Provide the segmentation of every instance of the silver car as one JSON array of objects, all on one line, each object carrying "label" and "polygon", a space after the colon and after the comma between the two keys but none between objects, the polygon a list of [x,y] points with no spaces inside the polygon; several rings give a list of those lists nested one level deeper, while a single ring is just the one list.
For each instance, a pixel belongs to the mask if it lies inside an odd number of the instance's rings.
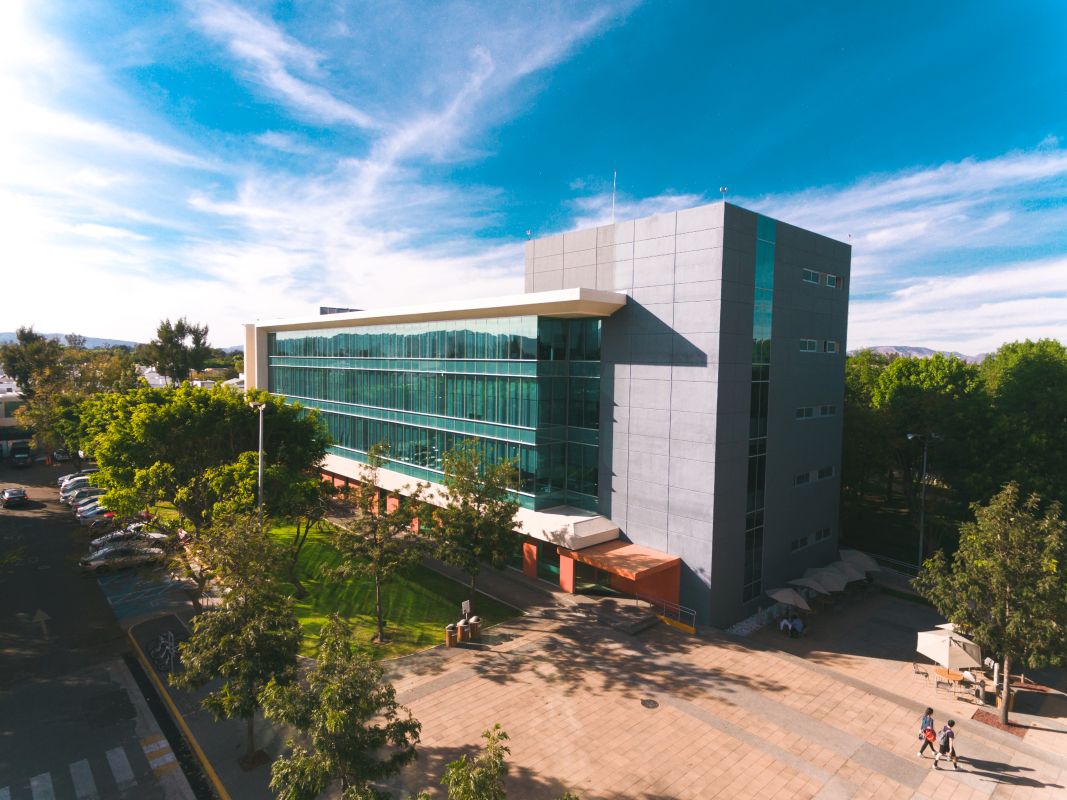
[{"label": "silver car", "polygon": [[161,548],[141,547],[127,543],[120,543],[99,550],[80,560],[79,564],[82,570],[89,572],[101,572],[110,570],[150,565],[161,564],[165,561],[166,555]]},{"label": "silver car", "polygon": [[127,528],[109,533],[92,540],[89,545],[91,551],[122,542],[150,543],[154,546],[163,546],[169,537],[164,533]]}]

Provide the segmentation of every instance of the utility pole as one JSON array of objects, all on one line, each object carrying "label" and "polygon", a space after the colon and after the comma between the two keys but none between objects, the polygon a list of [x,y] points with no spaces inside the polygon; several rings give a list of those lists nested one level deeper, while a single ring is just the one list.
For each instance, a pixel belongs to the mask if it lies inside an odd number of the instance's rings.
[{"label": "utility pole", "polygon": [[248,404],[250,408],[258,411],[258,523],[260,535],[263,531],[263,520],[264,488],[263,472],[264,450],[264,411],[266,407],[266,402],[261,402],[249,401]]},{"label": "utility pole", "polygon": [[924,553],[925,518],[928,451],[929,442],[941,438],[939,434],[928,434],[908,433],[907,438],[911,441],[918,440],[922,441],[923,449],[920,494],[920,509],[919,540],[917,570],[921,571]]}]

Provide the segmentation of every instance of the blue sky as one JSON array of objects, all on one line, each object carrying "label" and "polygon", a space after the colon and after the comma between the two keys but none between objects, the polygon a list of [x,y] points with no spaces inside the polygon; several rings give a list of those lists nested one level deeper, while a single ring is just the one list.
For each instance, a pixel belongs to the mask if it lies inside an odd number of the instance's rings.
[{"label": "blue sky", "polygon": [[164,315],[208,322],[216,345],[240,343],[242,321],[313,313],[320,304],[372,307],[522,291],[522,243],[526,238],[607,220],[613,169],[618,170],[619,219],[716,200],[726,184],[730,201],[854,243],[849,346],[908,343],[978,353],[1015,339],[1067,335],[1067,5],[1058,2],[1002,3],[553,3],[142,2],[131,4],[15,0],[0,7],[0,261],[20,300],[0,310],[0,331],[17,325],[144,341]]}]

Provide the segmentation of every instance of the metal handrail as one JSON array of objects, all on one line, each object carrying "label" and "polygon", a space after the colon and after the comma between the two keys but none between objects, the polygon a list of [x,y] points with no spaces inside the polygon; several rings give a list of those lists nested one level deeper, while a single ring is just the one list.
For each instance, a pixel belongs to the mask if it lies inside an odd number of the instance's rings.
[{"label": "metal handrail", "polygon": [[639,594],[635,594],[635,600],[639,602],[645,602],[650,606],[659,608],[662,612],[662,616],[671,618],[679,622],[692,628],[696,627],[696,614],[695,610],[672,602]]}]

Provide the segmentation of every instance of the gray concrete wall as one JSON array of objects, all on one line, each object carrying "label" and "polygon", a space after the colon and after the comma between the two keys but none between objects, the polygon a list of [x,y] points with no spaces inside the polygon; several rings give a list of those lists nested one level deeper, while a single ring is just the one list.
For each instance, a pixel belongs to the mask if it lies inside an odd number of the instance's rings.
[{"label": "gray concrete wall", "polygon": [[[526,291],[588,287],[626,292],[632,301],[603,323],[600,471],[600,511],[617,523],[627,539],[683,558],[682,603],[696,609],[701,623],[728,624],[747,612],[741,601],[747,467],[756,214],[733,206],[716,204],[534,240],[526,247]],[[773,458],[768,457],[768,511],[773,507],[774,531],[765,533],[765,589],[799,563],[787,550],[794,531],[829,518],[836,534],[837,476],[799,500],[776,483],[799,463],[832,461],[840,470],[840,396],[843,392],[844,329],[847,310],[848,246],[779,223],[776,252],[770,423],[769,437],[783,440]],[[810,293],[799,287],[801,264],[827,263],[846,279],[846,289]],[[839,337],[841,355],[803,362],[788,348],[808,328],[821,339]],[[837,402],[835,418],[809,420],[806,429],[792,425],[797,398],[813,398],[807,404]],[[825,545],[800,554],[826,561],[831,546]],[[796,501],[806,510],[796,520],[787,510]]]}]

